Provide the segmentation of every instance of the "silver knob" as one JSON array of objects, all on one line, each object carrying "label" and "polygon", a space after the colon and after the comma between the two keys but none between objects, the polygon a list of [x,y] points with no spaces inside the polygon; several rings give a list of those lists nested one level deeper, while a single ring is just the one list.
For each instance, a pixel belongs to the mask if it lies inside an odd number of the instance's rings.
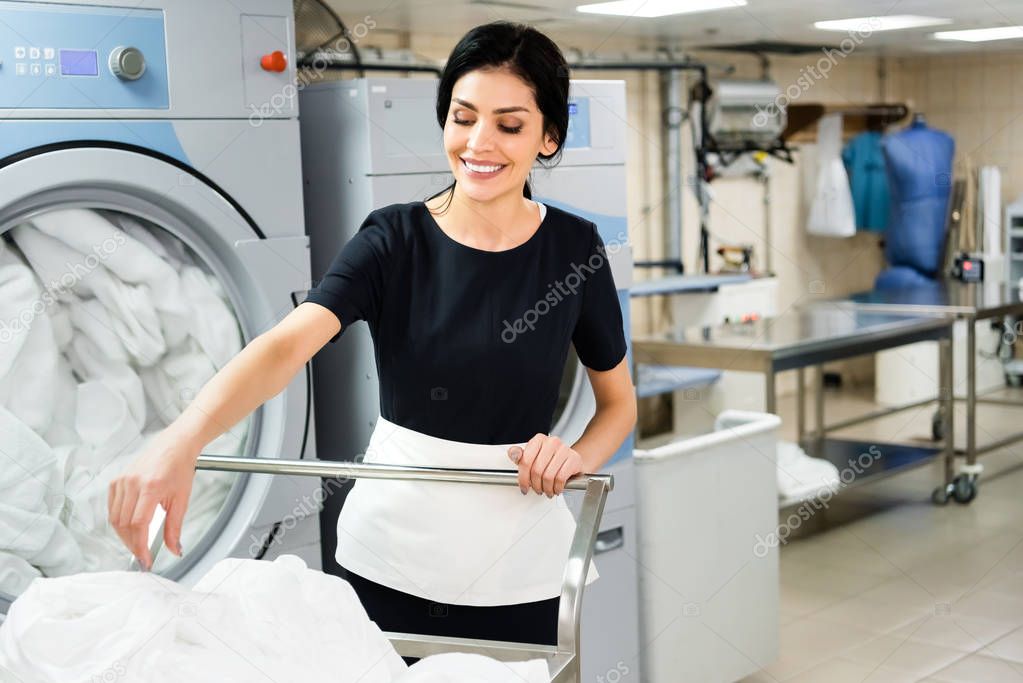
[{"label": "silver knob", "polygon": [[134,47],[121,46],[114,49],[111,53],[109,59],[109,69],[113,75],[124,80],[137,80],[144,74],[146,67],[145,59],[141,51]]}]

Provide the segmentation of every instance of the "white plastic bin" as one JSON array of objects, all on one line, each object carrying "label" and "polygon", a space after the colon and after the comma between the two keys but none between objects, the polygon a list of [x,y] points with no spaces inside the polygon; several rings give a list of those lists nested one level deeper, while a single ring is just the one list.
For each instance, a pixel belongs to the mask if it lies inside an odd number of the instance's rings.
[{"label": "white plastic bin", "polygon": [[732,683],[772,663],[779,654],[779,585],[777,544],[765,543],[777,529],[776,441],[780,418],[771,414],[729,410],[717,417],[715,431],[648,450],[636,450],[638,552],[639,556],[640,630],[644,679],[652,683],[695,681],[702,683]]}]

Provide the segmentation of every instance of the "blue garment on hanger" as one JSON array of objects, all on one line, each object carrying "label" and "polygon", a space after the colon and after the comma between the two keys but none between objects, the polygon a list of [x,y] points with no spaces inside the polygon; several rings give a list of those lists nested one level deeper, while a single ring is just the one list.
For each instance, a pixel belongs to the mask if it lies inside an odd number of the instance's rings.
[{"label": "blue garment on hanger", "polygon": [[952,183],[952,163],[955,145],[952,137],[946,133],[930,128],[919,116],[909,127],[885,136],[881,142],[890,184],[892,207],[890,220],[886,235],[886,256],[890,266],[908,266],[931,278],[935,277],[939,270],[944,241],[948,206]]},{"label": "blue garment on hanger", "polygon": [[843,149],[842,158],[849,176],[855,211],[857,229],[878,232],[884,231],[888,225],[890,209],[890,198],[889,183],[881,145],[882,133],[875,131],[868,131],[855,136]]}]

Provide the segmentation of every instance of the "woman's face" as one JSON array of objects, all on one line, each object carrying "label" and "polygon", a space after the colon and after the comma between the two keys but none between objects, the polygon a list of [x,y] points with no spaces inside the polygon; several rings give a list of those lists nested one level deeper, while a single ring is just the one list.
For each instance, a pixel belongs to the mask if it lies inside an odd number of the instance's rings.
[{"label": "woman's face", "polygon": [[558,146],[544,131],[544,118],[537,105],[532,90],[522,79],[506,70],[476,70],[463,75],[454,85],[447,119],[444,128],[444,146],[458,187],[470,199],[480,202],[487,202],[510,193],[520,196],[530,170],[539,153],[552,154]]}]

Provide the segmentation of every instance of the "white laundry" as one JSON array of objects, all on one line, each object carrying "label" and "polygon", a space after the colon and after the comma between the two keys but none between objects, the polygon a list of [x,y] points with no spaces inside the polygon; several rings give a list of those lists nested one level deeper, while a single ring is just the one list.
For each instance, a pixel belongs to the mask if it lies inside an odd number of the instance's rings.
[{"label": "white laundry", "polygon": [[340,683],[470,683],[474,681],[550,683],[543,660],[507,665],[480,657],[437,655],[408,668],[376,625],[368,617],[352,587],[342,579],[309,569],[298,557],[284,555],[273,562],[233,559],[222,560],[190,590],[153,574],[110,572],[37,580],[14,602],[0,630],[0,665],[27,683],[90,683],[108,676],[127,683],[167,683],[193,680],[246,683],[256,679],[283,681],[327,680]]},{"label": "white laundry", "polygon": [[168,424],[178,417],[203,386],[215,374],[216,369],[209,357],[202,353],[194,339],[189,338],[181,347],[169,351],[159,364],[140,370],[141,381],[152,406],[157,410],[164,423]]},{"label": "white laundry", "polygon": [[64,504],[62,471],[52,450],[40,437],[8,410],[0,408],[0,489],[0,551],[13,554],[27,561],[48,576],[59,576],[81,571],[83,562],[81,550],[59,518]]},{"label": "white laundry", "polygon": [[0,266],[0,406],[6,407],[31,429],[44,433],[49,427],[57,383],[58,352],[45,302],[31,270],[17,262],[12,263],[9,255],[4,259],[9,265]]},{"label": "white laundry", "polygon": [[181,296],[177,272],[171,266],[138,241],[114,225],[98,212],[84,209],[67,209],[45,213],[34,217],[33,224],[41,231],[58,239],[82,254],[93,254],[102,259],[103,266],[123,282],[138,285],[146,285],[151,293],[154,306],[160,311],[171,315],[179,321],[185,321],[190,313]]},{"label": "white laundry", "polygon": [[25,590],[34,579],[42,576],[40,571],[18,555],[4,551],[0,551],[0,592],[10,595],[18,595]]},{"label": "white laundry", "polygon": [[129,364],[128,354],[107,325],[111,322],[106,310],[94,299],[83,301],[72,307],[71,317],[75,332],[66,354],[75,373],[81,380],[101,382],[118,392],[124,399],[136,429],[143,430],[147,419],[145,396],[142,380]]},{"label": "white laundry", "polygon": [[66,292],[73,292],[83,298],[95,296],[109,312],[114,333],[119,337],[134,361],[143,366],[153,365],[166,350],[166,343],[162,333],[161,324],[148,286],[125,283],[117,279],[105,268],[103,260],[94,253],[80,253],[59,240],[40,231],[32,224],[21,224],[11,231],[13,238],[47,288],[59,293],[60,300],[69,301]]},{"label": "white laundry", "polygon": [[447,653],[432,656],[419,660],[410,667],[406,673],[395,679],[394,683],[550,683],[550,675],[549,668],[545,660],[533,660],[522,662],[502,662],[485,656],[460,653]]},{"label": "white laundry", "polygon": [[836,492],[841,484],[838,470],[831,462],[818,458],[809,457],[796,443],[779,440],[777,444],[777,472],[779,496],[786,499],[805,500]]},{"label": "white laundry", "polygon": [[[12,243],[0,240],[0,324],[43,302],[44,306],[31,316],[31,325],[0,327],[0,406],[8,409],[0,428],[0,453],[10,448],[5,429],[16,429],[26,462],[35,462],[46,475],[52,497],[41,501],[28,469],[4,466],[0,479],[0,590],[17,595],[34,575],[124,569],[131,555],[109,525],[107,506],[108,483],[130,463],[161,428],[177,417],[207,380],[242,347],[239,325],[216,279],[197,266],[193,252],[171,234],[116,212],[70,210],[47,213],[11,230]],[[228,473],[205,473],[196,479],[181,536],[184,548],[198,547],[207,529],[216,521],[236,475]],[[250,420],[245,420],[207,446],[206,452],[237,456],[245,446]],[[14,544],[12,528],[34,504],[42,520]],[[169,552],[157,556],[167,566],[177,560]]]},{"label": "white laundry", "polygon": [[77,382],[66,356],[59,354],[58,359],[54,392],[54,402],[52,406],[50,425],[47,431],[42,434],[45,441],[53,448],[76,445],[81,441],[76,429],[77,395]]},{"label": "white laundry", "polygon": [[192,312],[189,329],[191,334],[208,357],[218,369],[224,365],[242,349],[242,342],[237,320],[224,302],[223,293],[216,281],[194,266],[184,266],[181,275],[181,282]]}]

